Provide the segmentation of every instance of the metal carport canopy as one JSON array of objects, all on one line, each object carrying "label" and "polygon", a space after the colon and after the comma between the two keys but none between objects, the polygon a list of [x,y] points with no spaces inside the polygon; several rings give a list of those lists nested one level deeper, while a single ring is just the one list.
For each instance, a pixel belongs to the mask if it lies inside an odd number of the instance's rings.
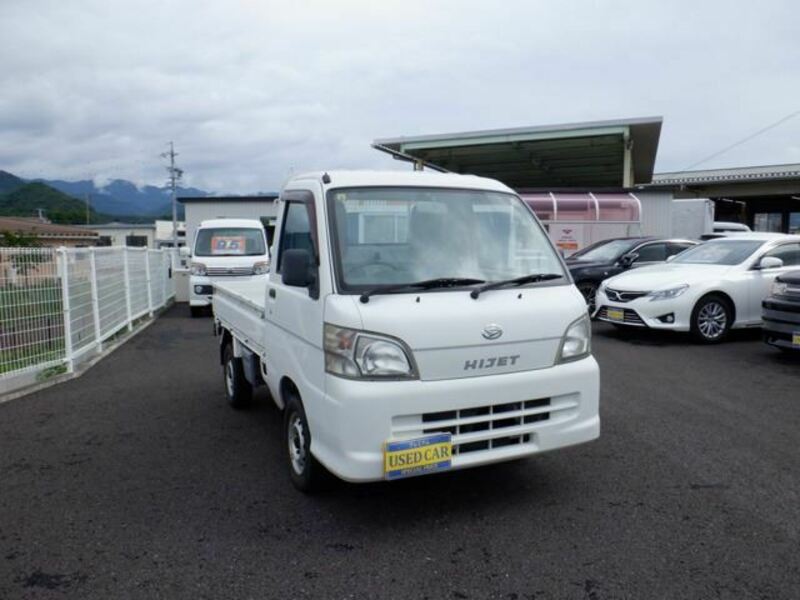
[{"label": "metal carport canopy", "polygon": [[662,122],[662,117],[640,118],[480,131],[374,140],[373,147],[399,158],[448,171],[473,174],[498,179],[513,188],[573,188],[624,187],[651,182]]}]

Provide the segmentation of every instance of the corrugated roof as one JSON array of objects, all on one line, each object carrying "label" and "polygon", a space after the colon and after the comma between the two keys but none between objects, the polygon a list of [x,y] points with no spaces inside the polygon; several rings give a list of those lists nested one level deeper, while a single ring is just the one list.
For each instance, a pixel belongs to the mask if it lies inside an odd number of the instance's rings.
[{"label": "corrugated roof", "polygon": [[44,222],[34,218],[14,217],[0,217],[0,231],[10,231],[14,233],[40,237],[70,237],[93,238],[98,237],[98,233],[78,226],[63,225]]},{"label": "corrugated roof", "polygon": [[769,165],[677,172],[658,173],[653,176],[652,184],[657,186],[664,185],[682,185],[756,182],[761,181],[775,181],[800,179],[800,164],[783,164],[779,165]]}]

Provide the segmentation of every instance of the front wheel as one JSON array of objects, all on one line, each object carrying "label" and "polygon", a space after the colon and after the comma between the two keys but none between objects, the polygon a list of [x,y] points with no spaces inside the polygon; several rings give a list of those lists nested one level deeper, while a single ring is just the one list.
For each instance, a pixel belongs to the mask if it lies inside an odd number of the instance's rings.
[{"label": "front wheel", "polygon": [[329,480],[329,475],[325,468],[314,458],[310,451],[311,439],[311,434],[302,404],[297,397],[291,397],[287,402],[284,421],[285,443],[291,480],[294,486],[299,490],[305,493],[310,493],[322,489]]},{"label": "front wheel", "polygon": [[701,343],[707,344],[718,343],[724,340],[728,333],[732,324],[732,310],[727,300],[714,294],[701,298],[695,306],[691,318],[691,330],[695,339]]}]

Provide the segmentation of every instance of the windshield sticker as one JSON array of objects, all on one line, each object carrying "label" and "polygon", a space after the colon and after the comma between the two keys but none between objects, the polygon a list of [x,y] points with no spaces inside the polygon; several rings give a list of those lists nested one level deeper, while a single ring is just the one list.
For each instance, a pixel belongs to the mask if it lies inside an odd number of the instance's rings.
[{"label": "windshield sticker", "polygon": [[246,238],[243,236],[213,236],[211,239],[211,251],[212,255],[241,255],[245,254],[246,244]]}]

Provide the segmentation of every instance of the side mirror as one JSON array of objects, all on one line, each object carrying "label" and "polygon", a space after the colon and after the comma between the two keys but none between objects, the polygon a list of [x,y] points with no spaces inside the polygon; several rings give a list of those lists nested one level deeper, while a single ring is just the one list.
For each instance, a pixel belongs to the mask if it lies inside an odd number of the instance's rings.
[{"label": "side mirror", "polygon": [[670,262],[674,259],[677,254],[672,254],[674,255],[671,255],[666,258],[666,262]]},{"label": "side mirror", "polygon": [[289,249],[284,251],[281,261],[282,280],[285,285],[296,287],[309,287],[316,282],[315,269],[311,253],[305,249]]},{"label": "side mirror", "polygon": [[179,256],[185,258],[187,258],[191,256],[191,252],[188,246],[183,246],[179,248]]},{"label": "side mirror", "polygon": [[782,267],[784,264],[783,260],[777,257],[771,256],[765,256],[759,261],[758,265],[758,269],[762,270]]},{"label": "side mirror", "polygon": [[624,268],[629,268],[639,257],[638,253],[632,253],[626,254],[621,257],[619,261],[620,265]]}]

